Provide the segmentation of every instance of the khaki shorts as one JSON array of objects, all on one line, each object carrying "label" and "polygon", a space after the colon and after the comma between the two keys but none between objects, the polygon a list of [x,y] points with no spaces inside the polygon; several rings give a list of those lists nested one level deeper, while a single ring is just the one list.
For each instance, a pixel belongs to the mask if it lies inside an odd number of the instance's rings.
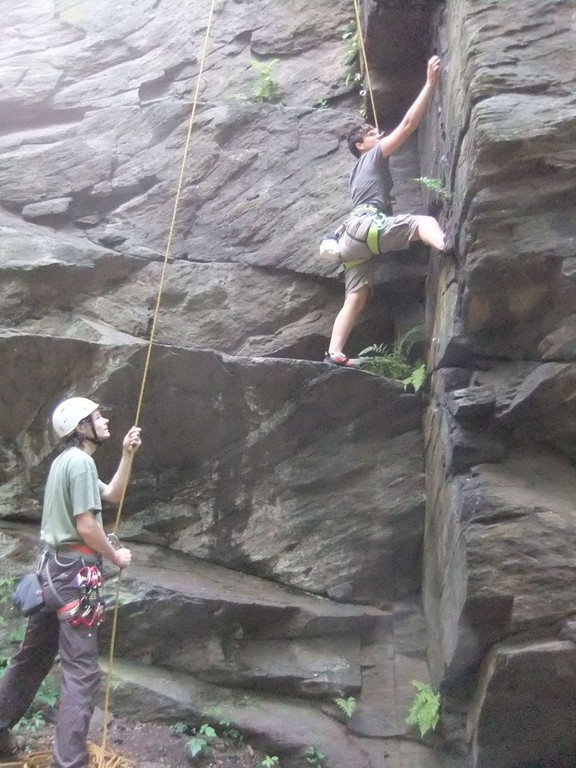
[{"label": "khaki shorts", "polygon": [[[378,239],[379,254],[408,249],[417,231],[419,220],[419,216],[406,214],[389,217],[390,224],[380,232]],[[374,256],[360,263],[345,267],[345,294],[353,293],[364,286],[372,287],[374,283],[376,266]]]}]

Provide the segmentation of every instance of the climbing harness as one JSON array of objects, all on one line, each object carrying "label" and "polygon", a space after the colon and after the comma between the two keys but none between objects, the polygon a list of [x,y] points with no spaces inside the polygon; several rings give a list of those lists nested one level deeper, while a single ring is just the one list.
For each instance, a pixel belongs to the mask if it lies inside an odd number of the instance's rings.
[{"label": "climbing harness", "polygon": [[345,221],[332,237],[323,238],[320,247],[321,256],[332,261],[339,261],[346,270],[367,260],[380,253],[379,244],[380,234],[387,231],[391,223],[391,217],[378,206],[370,204],[362,204],[352,210]]},{"label": "climbing harness", "polygon": [[106,613],[106,606],[100,592],[103,582],[101,571],[96,565],[86,565],[81,567],[72,583],[79,589],[79,598],[59,608],[57,612],[60,618],[66,618],[73,627],[77,627],[83,624],[89,628],[96,627],[103,623]]}]

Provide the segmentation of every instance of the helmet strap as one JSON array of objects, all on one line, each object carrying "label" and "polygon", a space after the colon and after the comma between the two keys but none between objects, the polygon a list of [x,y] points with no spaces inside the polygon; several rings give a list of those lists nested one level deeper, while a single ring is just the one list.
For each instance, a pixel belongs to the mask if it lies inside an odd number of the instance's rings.
[{"label": "helmet strap", "polygon": [[89,424],[91,428],[93,437],[86,435],[83,436],[85,440],[92,443],[97,446],[103,445],[103,441],[96,437],[96,431],[93,419],[93,415],[91,414],[83,420],[84,422]]}]

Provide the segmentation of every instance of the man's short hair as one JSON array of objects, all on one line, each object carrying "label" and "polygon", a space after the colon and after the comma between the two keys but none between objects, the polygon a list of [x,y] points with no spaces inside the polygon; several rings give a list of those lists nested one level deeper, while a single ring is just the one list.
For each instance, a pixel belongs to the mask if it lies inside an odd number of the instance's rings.
[{"label": "man's short hair", "polygon": [[362,125],[354,127],[350,132],[347,139],[348,147],[352,154],[357,158],[361,157],[361,153],[355,144],[362,142],[368,132],[375,128],[371,125],[366,123]]}]

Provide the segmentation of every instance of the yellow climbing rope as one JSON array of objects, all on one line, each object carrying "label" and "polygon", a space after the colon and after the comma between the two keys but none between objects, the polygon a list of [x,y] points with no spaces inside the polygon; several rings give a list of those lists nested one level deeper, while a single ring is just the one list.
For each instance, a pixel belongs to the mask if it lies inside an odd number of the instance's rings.
[{"label": "yellow climbing rope", "polygon": [[[100,768],[102,765],[105,768],[134,768],[134,764],[125,759],[90,742],[88,746],[89,752],[89,760],[87,768]],[[49,768],[52,760],[52,751],[46,751],[29,755],[21,762],[1,763],[2,768]]]},{"label": "yellow climbing rope", "polygon": [[362,60],[362,63],[366,78],[366,82],[373,115],[374,125],[379,133],[380,132],[373,91],[367,57],[362,29],[360,9],[359,4],[359,0],[354,0],[356,20],[356,28],[358,44]]},{"label": "yellow climbing rope", "polygon": [[[134,423],[139,424],[142,409],[144,393],[147,381],[155,336],[168,260],[170,255],[177,217],[182,191],[187,160],[197,107],[202,77],[207,54],[209,38],[213,19],[216,0],[212,0],[207,24],[206,31],[199,67],[196,86],[184,149],[178,182],[174,200],[173,211],[164,256],[156,303],[153,318]],[[102,743],[96,754],[96,765],[100,768],[124,768],[124,763],[114,763],[106,762],[110,753],[106,751],[107,733],[107,726],[114,655],[117,632],[120,586],[122,570],[117,577],[115,606],[112,615],[112,625],[104,701],[104,708]],[[121,518],[128,480],[123,487],[113,530],[116,534]],[[92,755],[94,751],[94,745],[90,745]],[[130,471],[133,457],[130,457]],[[127,478],[131,475],[128,471]]]}]

